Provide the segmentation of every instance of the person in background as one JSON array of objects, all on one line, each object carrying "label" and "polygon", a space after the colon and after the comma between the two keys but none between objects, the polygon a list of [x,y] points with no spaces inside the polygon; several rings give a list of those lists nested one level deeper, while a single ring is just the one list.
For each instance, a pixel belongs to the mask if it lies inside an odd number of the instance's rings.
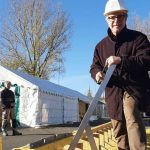
[{"label": "person in background", "polygon": [[2,114],[2,124],[1,128],[3,136],[8,136],[7,129],[9,119],[11,119],[12,123],[12,135],[22,135],[22,133],[18,132],[16,129],[16,123],[15,108],[15,96],[13,92],[13,91],[10,90],[11,84],[11,82],[10,81],[6,81],[4,84],[5,88],[1,91],[1,98]]},{"label": "person in background", "polygon": [[117,144],[119,150],[146,150],[146,134],[144,125],[142,119],[140,115],[140,106],[145,103],[144,100],[145,85],[149,79],[148,75],[148,71],[150,68],[150,43],[147,38],[143,33],[133,30],[128,29],[126,23],[128,15],[128,10],[124,5],[123,1],[119,0],[108,0],[105,7],[104,15],[106,19],[108,26],[108,35],[104,38],[96,45],[94,53],[93,60],[90,70],[91,75],[94,80],[99,84],[103,81],[105,73],[105,69],[110,67],[112,64],[116,64],[115,70],[105,90],[105,99],[108,112],[111,119],[114,134]]}]

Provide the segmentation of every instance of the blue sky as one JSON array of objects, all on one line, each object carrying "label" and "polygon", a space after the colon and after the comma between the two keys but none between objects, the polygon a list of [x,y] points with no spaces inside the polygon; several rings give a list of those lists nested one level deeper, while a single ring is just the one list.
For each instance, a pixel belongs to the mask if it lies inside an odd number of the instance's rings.
[{"label": "blue sky", "polygon": [[[92,62],[93,53],[95,46],[107,33],[107,25],[105,21],[105,19],[103,15],[105,4],[107,0],[53,0],[53,2],[59,3],[65,10],[68,13],[73,24],[73,34],[70,40],[71,46],[71,47],[65,54],[65,72],[63,75],[57,76],[50,81],[70,88],[78,91],[86,95],[88,90],[90,86],[90,88],[93,94],[94,95],[98,89],[98,85],[91,79],[89,72],[90,66]],[[132,14],[135,13],[143,19],[148,17],[149,14],[150,16],[150,1],[148,0],[124,0],[128,9],[129,9],[129,19]],[[0,0],[0,16],[1,20],[6,16],[8,11],[7,10],[8,5],[7,0]]]}]

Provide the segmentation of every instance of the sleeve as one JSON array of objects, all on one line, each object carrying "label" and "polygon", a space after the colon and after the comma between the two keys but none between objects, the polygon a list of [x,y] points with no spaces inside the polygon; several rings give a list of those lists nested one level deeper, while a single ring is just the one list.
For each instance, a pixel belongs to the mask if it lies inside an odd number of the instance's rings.
[{"label": "sleeve", "polygon": [[3,97],[3,89],[0,93],[1,104],[3,104],[3,100],[4,102]]},{"label": "sleeve", "polygon": [[90,68],[91,77],[95,80],[95,77],[98,72],[102,70],[103,67],[102,66],[100,57],[98,52],[99,50],[97,47],[97,45],[94,52],[93,60],[92,64]]},{"label": "sleeve", "polygon": [[4,100],[4,91],[2,89],[0,96],[1,94],[1,108],[4,109],[6,108],[6,104]]},{"label": "sleeve", "polygon": [[144,71],[148,71],[150,68],[150,43],[147,38],[146,35],[142,34],[140,35],[136,38],[136,39],[134,43],[136,45],[134,45],[136,53],[136,55],[134,56],[121,56],[122,62],[121,60],[121,65],[120,65],[122,70],[133,73],[142,73]]},{"label": "sleeve", "polygon": [[2,102],[1,94],[1,90],[0,93],[0,102]]}]

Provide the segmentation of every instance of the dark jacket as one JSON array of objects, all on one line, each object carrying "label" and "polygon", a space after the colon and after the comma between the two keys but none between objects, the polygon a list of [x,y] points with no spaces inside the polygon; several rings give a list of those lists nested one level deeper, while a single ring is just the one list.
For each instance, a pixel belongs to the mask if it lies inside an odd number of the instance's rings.
[{"label": "dark jacket", "polygon": [[13,91],[10,90],[6,88],[5,89],[1,91],[1,101],[2,107],[3,109],[8,108],[12,108],[14,106],[15,100],[15,96],[13,92]]},{"label": "dark jacket", "polygon": [[118,120],[122,120],[122,105],[123,95],[124,91],[127,91],[134,99],[139,101],[139,106],[144,103],[144,99],[143,97],[145,89],[145,86],[150,86],[150,83],[148,84],[149,79],[148,74],[148,70],[150,70],[150,43],[145,35],[140,32],[132,30],[130,30],[125,27],[119,34],[117,37],[114,37],[111,32],[109,28],[108,31],[108,36],[106,37],[96,45],[93,60],[90,71],[92,77],[95,81],[95,77],[96,73],[102,70],[104,66],[106,58],[110,56],[120,56],[122,61],[121,60],[121,64],[117,65],[117,66],[107,86],[105,91],[106,99],[106,104],[110,118]]}]

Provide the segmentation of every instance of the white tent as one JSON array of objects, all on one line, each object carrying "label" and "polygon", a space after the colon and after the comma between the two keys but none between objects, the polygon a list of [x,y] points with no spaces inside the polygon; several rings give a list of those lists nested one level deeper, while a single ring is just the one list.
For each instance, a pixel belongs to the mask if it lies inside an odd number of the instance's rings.
[{"label": "white tent", "polygon": [[21,72],[19,72],[0,66],[0,81],[2,82],[8,80],[12,82],[12,84],[16,84],[20,87],[19,108],[19,121],[21,124],[21,126],[27,126],[34,127],[53,124],[62,124],[68,122],[75,122],[79,121],[79,100],[85,102],[85,103],[89,103],[88,97],[78,92],[62,86],[53,83],[46,80],[43,80]]}]

